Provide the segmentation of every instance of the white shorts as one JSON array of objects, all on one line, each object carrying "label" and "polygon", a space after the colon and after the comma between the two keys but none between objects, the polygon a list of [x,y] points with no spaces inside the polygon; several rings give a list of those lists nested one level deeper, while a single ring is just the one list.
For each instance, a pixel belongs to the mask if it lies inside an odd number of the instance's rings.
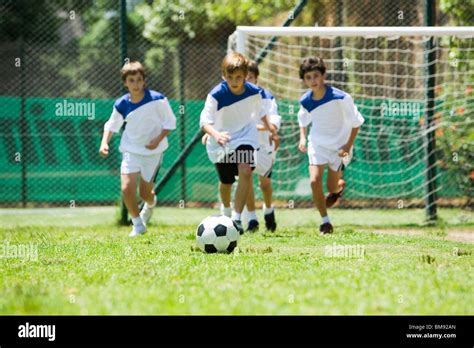
[{"label": "white shorts", "polygon": [[341,158],[338,154],[338,151],[331,150],[318,146],[313,147],[308,145],[308,149],[309,165],[319,165],[328,164],[330,169],[337,172],[343,168],[343,165],[346,166],[348,165],[352,158],[353,152],[352,148],[347,156]]},{"label": "white shorts", "polygon": [[260,146],[256,153],[255,162],[256,166],[254,172],[261,176],[268,177],[270,176],[272,171],[276,156],[276,151],[273,150],[273,146],[260,144]]},{"label": "white shorts", "polygon": [[163,153],[160,153],[152,155],[141,155],[125,152],[123,154],[121,166],[121,174],[141,173],[141,178],[147,182],[151,182],[154,181],[156,175],[161,165]]}]

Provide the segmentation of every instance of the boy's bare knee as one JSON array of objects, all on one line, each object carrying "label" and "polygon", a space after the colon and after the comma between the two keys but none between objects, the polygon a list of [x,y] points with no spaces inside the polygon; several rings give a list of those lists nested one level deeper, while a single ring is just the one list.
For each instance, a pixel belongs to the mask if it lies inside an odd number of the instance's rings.
[{"label": "boy's bare knee", "polygon": [[132,183],[130,181],[126,181],[121,183],[121,190],[123,193],[127,193],[131,191],[133,191],[131,190],[136,188],[132,188]]},{"label": "boy's bare knee", "polygon": [[239,164],[239,177],[243,177],[248,178],[246,177],[251,177],[252,173],[252,171],[250,165],[246,164]]},{"label": "boy's bare knee", "polygon": [[260,180],[260,187],[262,191],[266,191],[270,189],[271,187],[271,181],[267,178]]},{"label": "boy's bare knee", "polygon": [[316,176],[310,179],[311,188],[313,189],[322,188],[322,177],[320,176]]}]

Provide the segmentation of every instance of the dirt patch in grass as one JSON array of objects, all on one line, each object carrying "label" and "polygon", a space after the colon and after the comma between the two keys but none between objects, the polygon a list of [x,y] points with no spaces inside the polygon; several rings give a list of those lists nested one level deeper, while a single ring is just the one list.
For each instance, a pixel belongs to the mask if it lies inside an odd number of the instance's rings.
[{"label": "dirt patch in grass", "polygon": [[449,240],[474,244],[474,230],[461,230],[457,229],[451,230],[447,230],[445,235],[438,235],[435,233],[418,229],[375,229],[370,231],[374,233],[385,234],[408,235],[423,236],[427,236],[436,239],[444,240]]}]

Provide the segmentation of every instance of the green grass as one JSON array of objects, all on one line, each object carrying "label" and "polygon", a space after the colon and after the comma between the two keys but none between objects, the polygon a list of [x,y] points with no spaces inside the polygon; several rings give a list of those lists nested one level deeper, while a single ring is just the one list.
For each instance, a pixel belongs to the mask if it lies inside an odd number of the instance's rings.
[{"label": "green grass", "polygon": [[[457,209],[440,209],[442,222],[434,226],[423,226],[424,210],[332,210],[331,216],[336,228],[335,235],[321,237],[317,232],[319,217],[310,209],[278,210],[277,215],[279,228],[276,233],[261,232],[243,235],[234,254],[203,254],[195,249],[194,231],[201,218],[216,212],[209,209],[191,209],[157,208],[150,231],[146,236],[134,239],[127,238],[130,227],[116,226],[117,209],[111,208],[47,210],[0,210],[0,255],[3,246],[33,243],[38,246],[38,260],[0,257],[0,314],[470,314],[474,314],[474,279],[472,270],[474,265],[474,245],[467,242],[448,240],[451,231],[474,234],[473,213]],[[359,246],[365,249],[365,257],[327,257],[326,248],[335,244],[343,246]],[[388,232],[393,229],[397,234],[373,233],[380,230]],[[404,236],[404,231],[418,233]]]}]

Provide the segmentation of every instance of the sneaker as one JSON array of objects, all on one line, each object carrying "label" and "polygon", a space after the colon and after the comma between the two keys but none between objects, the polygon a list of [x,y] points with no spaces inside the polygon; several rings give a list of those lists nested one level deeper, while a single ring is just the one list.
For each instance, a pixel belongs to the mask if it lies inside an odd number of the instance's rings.
[{"label": "sneaker", "polygon": [[258,220],[249,220],[248,227],[246,231],[249,232],[257,232],[259,228],[259,224]]},{"label": "sneaker", "polygon": [[331,223],[325,223],[321,225],[320,226],[320,234],[323,235],[333,233],[333,225],[332,227]]},{"label": "sneaker", "polygon": [[145,204],[140,212],[139,216],[140,216],[145,226],[148,224],[151,218],[153,210],[153,208],[148,208],[146,204]]},{"label": "sneaker", "polygon": [[346,183],[345,182],[343,179],[340,179],[339,185],[341,188],[341,190],[337,193],[329,193],[326,198],[326,207],[329,208],[333,206],[338,200],[342,195],[345,188]]},{"label": "sneaker", "polygon": [[277,226],[276,223],[275,219],[275,215],[274,210],[272,213],[264,215],[265,221],[266,229],[272,232],[274,232],[275,231]]},{"label": "sneaker", "polygon": [[145,234],[147,231],[145,225],[141,224],[137,225],[134,225],[132,230],[129,235],[129,237],[133,237]]},{"label": "sneaker", "polygon": [[244,234],[244,229],[243,229],[241,220],[233,220],[234,225],[237,230],[238,230],[240,235]]}]

